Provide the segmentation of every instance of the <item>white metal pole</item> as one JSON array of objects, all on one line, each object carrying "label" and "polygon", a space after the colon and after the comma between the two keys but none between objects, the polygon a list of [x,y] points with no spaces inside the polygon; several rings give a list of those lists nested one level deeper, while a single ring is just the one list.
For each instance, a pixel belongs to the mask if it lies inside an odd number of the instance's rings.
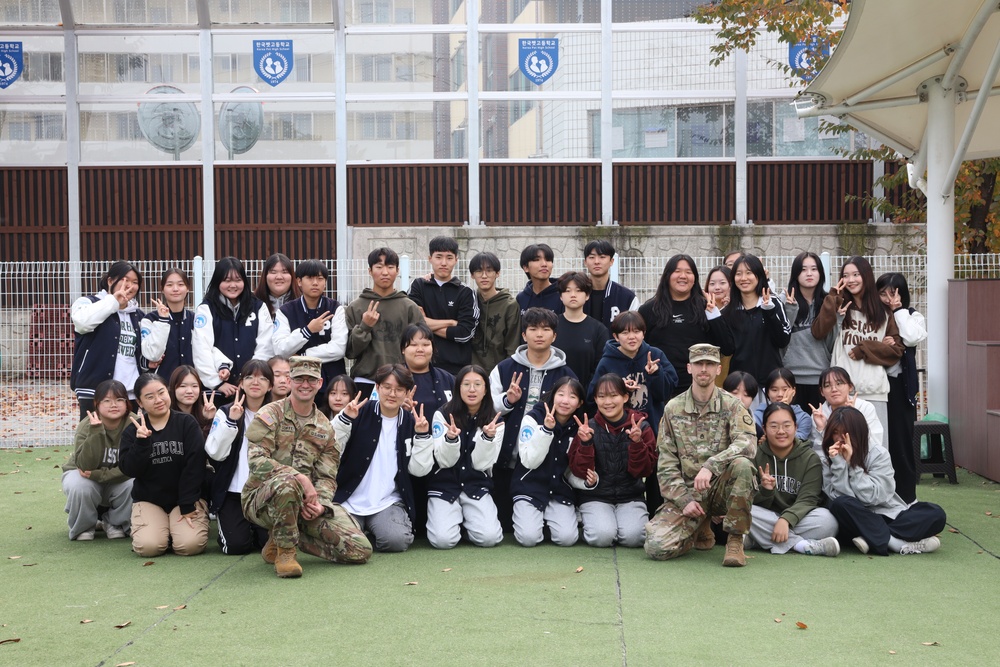
[{"label": "white metal pole", "polygon": [[348,134],[347,127],[346,82],[347,78],[346,19],[345,2],[338,2],[335,46],[336,144],[335,182],[336,204],[335,210],[336,268],[338,293],[352,294],[352,278],[348,261],[351,257],[351,250],[349,242],[347,218],[348,211],[347,152]]},{"label": "white metal pole", "polygon": [[736,50],[734,59],[735,69],[734,133],[735,179],[735,219],[738,224],[746,224],[748,219],[747,184],[747,118],[748,114],[747,97],[747,52],[740,50]]},{"label": "white metal pole", "polygon": [[64,31],[64,71],[66,91],[66,102],[67,182],[68,242],[70,300],[74,301],[83,295],[81,258],[80,201],[79,165],[81,154],[80,110],[77,99],[79,78],[78,69],[78,41],[71,23]]},{"label": "white metal pole", "polygon": [[203,257],[212,266],[215,260],[215,237],[214,233],[215,221],[214,162],[215,134],[214,126],[215,114],[212,98],[214,85],[213,58],[213,42],[211,30],[203,27],[199,32],[201,95],[202,141],[203,218]]},{"label": "white metal pole", "polygon": [[601,144],[600,148],[601,166],[601,225],[615,225],[613,213],[613,111],[612,95],[613,75],[613,37],[611,27],[613,17],[612,0],[601,0],[601,90]]},{"label": "white metal pole", "polygon": [[943,90],[939,77],[928,82],[927,153],[928,157],[927,238],[927,292],[928,304],[926,316],[928,333],[927,380],[929,411],[948,415],[949,368],[948,359],[948,281],[954,277],[954,183],[944,183],[955,149],[955,115],[956,95],[954,89]]},{"label": "white metal pole", "polygon": [[467,0],[466,5],[467,34],[466,39],[466,77],[468,98],[467,115],[467,133],[469,210],[468,225],[473,226],[481,225],[480,183],[480,116],[479,100],[480,84],[480,73],[479,0]]}]

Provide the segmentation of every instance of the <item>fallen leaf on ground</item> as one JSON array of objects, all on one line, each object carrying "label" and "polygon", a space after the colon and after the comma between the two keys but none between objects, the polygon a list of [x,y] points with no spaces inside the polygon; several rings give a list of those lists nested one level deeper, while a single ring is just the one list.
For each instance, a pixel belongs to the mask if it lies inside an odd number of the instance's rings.
[{"label": "fallen leaf on ground", "polygon": [[561,589],[564,590],[566,589],[566,586],[561,586]]},{"label": "fallen leaf on ground", "polygon": [[155,607],[155,609],[162,610],[160,609],[165,609],[169,607],[169,605],[163,605]]},{"label": "fallen leaf on ground", "polygon": [[922,642],[922,645],[927,646],[940,646],[939,642],[935,641],[931,642]]},{"label": "fallen leaf on ground", "polygon": [[0,644],[13,643],[18,643],[22,640],[19,638],[10,638],[12,639],[8,639],[0,641]]},{"label": "fallen leaf on ground", "polygon": [[183,604],[172,609],[176,611],[186,609],[186,604]]},{"label": "fallen leaf on ground", "polygon": [[576,568],[575,572],[578,573],[579,573],[583,572],[584,568],[582,566],[577,568]]},{"label": "fallen leaf on ground", "polygon": [[807,629],[808,627],[805,623],[798,621],[797,620],[796,625],[799,629]]},{"label": "fallen leaf on ground", "polygon": [[136,662],[134,661],[130,661],[128,662],[119,663],[114,667],[130,667],[136,664]]},{"label": "fallen leaf on ground", "polygon": [[775,618],[774,621],[776,623],[781,623],[782,621],[783,620],[779,618]]},{"label": "fallen leaf on ground", "polygon": [[130,625],[132,621],[127,621],[121,624],[113,626],[118,629],[122,629]]},{"label": "fallen leaf on ground", "polygon": [[896,653],[897,652],[893,650],[889,650],[888,653],[891,655],[895,655]]},{"label": "fallen leaf on ground", "polygon": [[949,532],[954,533],[959,533],[960,531],[954,528],[948,528]]},{"label": "fallen leaf on ground", "polygon": [[30,526],[26,526],[26,530],[31,530],[32,528],[32,526],[28,525]]},{"label": "fallen leaf on ground", "polygon": [[985,514],[987,516],[992,516],[992,512],[990,511],[986,511]]},{"label": "fallen leaf on ground", "polygon": [[8,557],[9,559],[14,560],[22,558],[22,556],[16,555],[17,556],[12,556]]},{"label": "fallen leaf on ground", "polygon": [[409,581],[411,582],[407,582],[403,585],[410,586],[414,586],[418,585],[418,582],[416,581]]},{"label": "fallen leaf on ground", "polygon": [[155,565],[155,562],[153,561],[147,561],[143,563],[143,567],[145,567]]},{"label": "fallen leaf on ground", "polygon": [[84,619],[80,621],[80,624],[88,624],[93,622],[92,619]]},{"label": "fallen leaf on ground", "polygon": [[26,563],[21,565],[24,567],[32,567],[37,565],[37,563]]},{"label": "fallen leaf on ground", "polygon": [[452,568],[448,567],[450,568],[445,568],[441,571],[444,572],[448,572],[452,571],[453,568]]}]

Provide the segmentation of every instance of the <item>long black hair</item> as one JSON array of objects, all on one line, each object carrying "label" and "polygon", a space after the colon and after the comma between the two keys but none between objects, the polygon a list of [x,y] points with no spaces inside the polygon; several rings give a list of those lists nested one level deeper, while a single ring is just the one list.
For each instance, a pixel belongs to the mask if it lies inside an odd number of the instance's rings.
[{"label": "long black hair", "polygon": [[[827,293],[825,285],[826,280],[825,271],[821,260],[818,255],[812,252],[807,251],[801,253],[794,258],[792,265],[787,289],[790,292],[794,291],[796,301],[799,307],[795,322],[798,326],[815,318],[819,313]],[[810,306],[801,292],[799,277],[803,269],[805,259],[814,259],[819,276],[819,280],[814,290],[812,306],[812,312],[810,313]]]},{"label": "long black hair", "polygon": [[496,415],[490,388],[489,374],[480,365],[465,365],[456,376],[451,400],[438,409],[446,420],[453,415],[456,425],[461,429],[466,428],[470,416],[468,407],[461,398],[461,384],[468,375],[476,375],[481,378],[485,386],[485,392],[479,409],[472,420],[472,425],[478,428],[490,423]]},{"label": "long black hair", "polygon": [[243,324],[253,309],[255,299],[252,290],[244,265],[239,259],[229,256],[218,261],[205,294],[203,301],[212,311],[214,317],[225,311],[221,309],[220,299],[221,295],[220,286],[230,273],[236,273],[243,283],[244,288],[239,297],[237,303],[236,319],[239,324]]},{"label": "long black hair", "polygon": [[847,329],[847,322],[851,321],[851,310],[859,310],[873,329],[878,330],[884,325],[889,316],[888,307],[882,302],[876,286],[876,282],[872,266],[868,260],[860,256],[854,256],[843,264],[840,275],[843,279],[845,268],[849,265],[855,266],[861,276],[863,288],[859,298],[860,304],[856,303],[853,296],[845,287],[841,296],[851,305],[846,314],[844,328]]},{"label": "long black hair", "polygon": [[[666,264],[653,299],[652,311],[659,325],[670,322],[673,315],[669,284],[670,276],[676,271],[680,261],[686,261],[693,274],[693,284],[690,299],[693,307],[695,324],[702,326],[707,322],[706,305],[706,298],[700,282],[697,267],[692,257],[686,254],[678,254],[671,257]],[[646,323],[651,329],[655,326],[651,323]]]},{"label": "long black hair", "polygon": [[[142,290],[143,278],[141,271],[133,264],[127,261],[116,261],[111,265],[106,273],[101,276],[99,280],[98,291],[105,290],[110,294],[114,293],[116,286],[130,271],[136,273],[138,284],[138,290]],[[135,298],[138,297],[138,291]]]}]

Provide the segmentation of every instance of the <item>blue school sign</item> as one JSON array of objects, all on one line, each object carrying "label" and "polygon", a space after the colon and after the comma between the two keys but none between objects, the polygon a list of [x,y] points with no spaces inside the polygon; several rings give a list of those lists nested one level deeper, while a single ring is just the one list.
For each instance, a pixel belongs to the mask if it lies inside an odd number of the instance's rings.
[{"label": "blue school sign", "polygon": [[23,69],[23,61],[22,42],[0,42],[0,89],[5,89],[16,81],[20,76]]},{"label": "blue school sign", "polygon": [[293,48],[293,40],[254,40],[254,58],[255,70],[261,79],[273,87],[279,84],[288,77],[294,65]]},{"label": "blue school sign", "polygon": [[549,79],[558,67],[558,46],[559,40],[555,38],[549,39],[519,39],[519,60],[521,72],[533,83],[540,85]]},{"label": "blue school sign", "polygon": [[[829,56],[830,52],[830,48],[829,44],[823,44],[818,38],[814,38],[809,42],[801,42],[789,45],[789,64],[793,69],[802,70],[810,67],[813,54],[820,53],[824,56]],[[812,79],[814,75],[806,74],[801,75],[804,81],[808,81]]]}]

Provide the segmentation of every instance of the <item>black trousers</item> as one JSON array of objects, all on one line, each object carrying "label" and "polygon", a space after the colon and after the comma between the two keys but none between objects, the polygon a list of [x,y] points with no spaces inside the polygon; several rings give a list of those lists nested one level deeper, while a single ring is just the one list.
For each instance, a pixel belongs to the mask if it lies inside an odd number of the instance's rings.
[{"label": "black trousers", "polygon": [[914,423],[916,419],[916,409],[906,397],[902,376],[889,377],[890,389],[887,402],[888,422],[888,429],[885,443],[891,458],[896,486],[896,491],[905,502],[912,503],[916,498],[916,484],[917,480],[915,456],[912,443]]},{"label": "black trousers", "polygon": [[218,543],[224,554],[232,555],[241,555],[261,550],[268,539],[268,530],[251,522],[245,517],[241,507],[240,494],[233,492],[228,492],[217,514],[218,528]]},{"label": "black trousers", "polygon": [[914,542],[940,533],[945,528],[946,518],[944,510],[936,504],[925,502],[916,503],[902,512],[894,519],[876,513],[867,508],[861,501],[851,496],[841,496],[831,501],[829,509],[839,523],[838,538],[842,544],[860,536],[867,542],[872,552],[881,555],[888,555],[888,543],[890,537],[896,537],[907,542]]}]

